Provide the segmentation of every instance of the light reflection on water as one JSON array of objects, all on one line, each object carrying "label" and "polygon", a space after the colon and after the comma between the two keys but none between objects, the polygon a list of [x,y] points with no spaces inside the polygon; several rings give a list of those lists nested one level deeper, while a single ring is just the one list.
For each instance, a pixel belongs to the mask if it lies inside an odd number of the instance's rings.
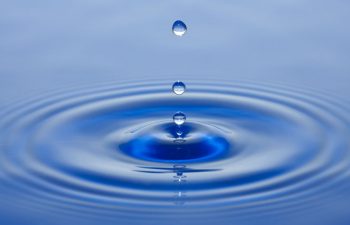
[{"label": "light reflection on water", "polygon": [[[350,224],[348,211],[350,199],[349,162],[349,78],[350,66],[348,62],[350,33],[347,28],[350,15],[348,2],[339,0],[325,2],[303,1],[194,1],[182,0],[174,2],[91,1],[69,2],[65,0],[55,2],[41,1],[27,3],[15,0],[1,3],[0,13],[0,224],[46,225],[71,224],[187,225],[232,224],[302,225],[306,224],[333,225]],[[179,17],[190,26],[190,32],[182,38],[175,38],[168,26]],[[179,139],[179,131],[172,126],[172,115],[178,111],[185,112],[187,119]],[[180,79],[187,84],[186,94],[175,97],[169,90],[172,82]]]},{"label": "light reflection on water", "polygon": [[[157,221],[174,220],[181,215],[181,220],[190,221],[206,217],[213,218],[219,216],[224,224],[266,214],[282,214],[312,207],[316,207],[344,182],[348,174],[349,150],[347,112],[326,96],[318,94],[307,95],[297,90],[259,84],[232,84],[217,82],[189,82],[191,90],[180,99],[169,92],[169,82],[141,82],[132,84],[101,86],[63,92],[59,95],[45,96],[35,101],[10,108],[2,118],[1,129],[3,133],[0,141],[6,145],[1,152],[3,181],[11,186],[11,190],[2,187],[13,196],[25,195],[25,200],[20,200],[22,207],[30,207],[33,203],[54,211],[60,209],[60,215],[67,216],[100,218],[113,221],[147,218],[149,210]],[[190,119],[182,127],[182,142],[177,142],[177,126],[168,115],[177,110],[185,111]]]}]

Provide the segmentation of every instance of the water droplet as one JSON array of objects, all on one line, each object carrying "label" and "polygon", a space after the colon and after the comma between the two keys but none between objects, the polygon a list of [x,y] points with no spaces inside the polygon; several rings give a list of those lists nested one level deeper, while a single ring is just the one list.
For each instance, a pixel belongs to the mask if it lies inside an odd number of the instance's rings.
[{"label": "water droplet", "polygon": [[185,84],[183,82],[179,81],[178,81],[174,83],[172,87],[173,92],[177,95],[181,95],[185,92],[186,88]]},{"label": "water droplet", "polygon": [[172,27],[172,30],[175,35],[180,37],[184,35],[185,34],[187,30],[187,26],[186,25],[183,21],[179,20],[178,20],[176,21],[175,21]]},{"label": "water droplet", "polygon": [[183,131],[179,129],[179,130],[176,131],[176,134],[180,137],[183,133]]},{"label": "water droplet", "polygon": [[186,118],[185,114],[181,112],[176,112],[178,113],[174,114],[173,119],[174,123],[179,126],[183,124],[184,124],[184,123],[186,119]]}]

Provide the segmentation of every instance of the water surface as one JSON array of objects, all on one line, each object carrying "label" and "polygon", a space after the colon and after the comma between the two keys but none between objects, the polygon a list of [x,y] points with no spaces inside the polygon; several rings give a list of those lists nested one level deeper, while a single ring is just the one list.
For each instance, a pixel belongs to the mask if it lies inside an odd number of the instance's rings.
[{"label": "water surface", "polygon": [[[350,197],[349,162],[349,65],[347,61],[349,49],[349,3],[340,1],[250,2],[211,1],[130,2],[126,1],[52,2],[39,1],[28,3],[18,1],[4,2],[0,10],[0,58],[0,224],[47,225],[66,224],[202,224],[300,224],[340,225],[349,223],[348,209]],[[174,36],[169,28],[177,18],[183,19],[191,30],[181,39]],[[187,116],[180,132],[172,120],[175,112],[183,112]],[[172,85],[177,79],[186,83],[186,92],[181,95],[174,95]]]}]

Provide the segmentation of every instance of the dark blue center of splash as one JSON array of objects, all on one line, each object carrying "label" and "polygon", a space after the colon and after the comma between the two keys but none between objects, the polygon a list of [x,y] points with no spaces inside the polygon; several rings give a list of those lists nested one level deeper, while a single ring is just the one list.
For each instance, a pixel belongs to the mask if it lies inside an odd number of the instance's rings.
[{"label": "dark blue center of splash", "polygon": [[230,145],[228,141],[218,133],[215,132],[202,125],[191,123],[181,126],[183,133],[179,139],[176,133],[179,127],[173,124],[166,124],[150,127],[140,132],[138,132],[129,140],[119,146],[120,150],[126,154],[136,159],[159,162],[170,163],[178,162],[191,163],[216,160],[226,156],[228,154]]}]

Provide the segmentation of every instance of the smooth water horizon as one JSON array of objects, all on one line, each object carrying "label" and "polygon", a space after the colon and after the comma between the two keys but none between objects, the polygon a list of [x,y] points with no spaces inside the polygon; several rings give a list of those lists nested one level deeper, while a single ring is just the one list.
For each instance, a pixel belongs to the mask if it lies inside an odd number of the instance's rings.
[{"label": "smooth water horizon", "polygon": [[26,2],[16,0],[1,2],[0,15],[0,225],[98,225],[176,225],[261,225],[350,225],[349,207],[350,197],[350,88],[350,66],[348,62],[350,47],[350,32],[346,23],[350,18],[350,3],[342,0],[328,1],[263,1],[235,2],[225,0],[215,1],[151,1],[145,2],[115,1],[62,1],[56,2],[36,1]]}]

